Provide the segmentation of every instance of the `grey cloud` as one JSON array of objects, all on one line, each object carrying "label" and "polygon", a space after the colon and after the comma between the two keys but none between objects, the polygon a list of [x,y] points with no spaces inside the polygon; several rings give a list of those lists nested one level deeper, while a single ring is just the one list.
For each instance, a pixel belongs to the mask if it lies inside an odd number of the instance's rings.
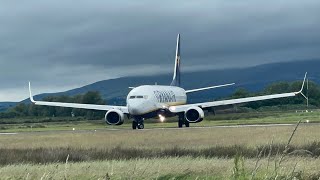
[{"label": "grey cloud", "polygon": [[[314,58],[320,57],[319,49],[320,45],[320,2],[315,0],[302,1],[298,0],[262,1],[251,0],[241,1],[210,0],[198,1],[142,1],[136,2],[127,0],[113,1],[94,1],[48,0],[44,1],[32,0],[20,2],[5,0],[0,3],[0,84],[0,94],[15,92],[24,87],[28,79],[39,83],[39,90],[50,91],[58,91],[80,86],[99,80],[123,76],[157,73],[171,72],[175,48],[176,33],[182,33],[182,59],[184,69],[191,70],[195,66],[199,69],[235,67],[249,66],[271,62],[287,61]],[[0,100],[19,100],[27,95],[21,93],[12,93],[8,99],[4,96],[0,96]],[[139,71],[142,67],[151,71]]]}]

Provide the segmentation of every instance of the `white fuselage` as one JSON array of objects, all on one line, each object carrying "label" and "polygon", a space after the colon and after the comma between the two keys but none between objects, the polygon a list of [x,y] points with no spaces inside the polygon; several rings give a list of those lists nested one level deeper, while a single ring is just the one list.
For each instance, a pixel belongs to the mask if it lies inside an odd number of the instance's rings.
[{"label": "white fuselage", "polygon": [[142,115],[146,114],[175,105],[179,105],[186,104],[187,98],[185,90],[179,87],[173,86],[150,85],[145,85],[134,88],[130,91],[127,97],[127,105],[129,113],[134,116]]}]

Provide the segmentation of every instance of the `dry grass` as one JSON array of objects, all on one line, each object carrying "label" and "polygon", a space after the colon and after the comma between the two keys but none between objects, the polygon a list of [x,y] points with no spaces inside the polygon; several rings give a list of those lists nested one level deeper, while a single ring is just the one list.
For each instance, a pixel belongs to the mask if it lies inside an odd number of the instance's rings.
[{"label": "dry grass", "polygon": [[[215,158],[211,159],[203,158],[195,158],[186,157],[182,158],[167,158],[145,159],[124,160],[114,161],[102,161],[60,164],[62,163],[44,164],[32,165],[28,164],[20,165],[11,165],[0,168],[1,179],[70,179],[107,179],[106,177],[113,179],[197,179],[230,179],[234,164],[233,159],[219,159]],[[319,178],[320,159],[306,158],[289,158],[284,161],[279,176],[290,174],[294,168],[298,176],[306,179]],[[260,179],[264,179],[267,174],[272,174],[273,168],[271,164],[268,171],[267,168],[268,159],[261,159],[261,167],[258,172],[256,178]],[[249,172],[255,168],[256,159],[245,159],[245,169]],[[296,161],[299,164],[295,167]]]},{"label": "dry grass", "polygon": [[[51,148],[67,147],[82,148],[115,148],[115,147],[152,149],[177,147],[180,148],[203,148],[215,146],[229,146],[242,145],[250,147],[262,146],[268,143],[272,140],[276,144],[285,144],[290,136],[294,126],[279,126],[275,127],[251,127],[235,128],[231,127],[223,128],[219,127],[207,128],[185,129],[157,129],[137,131],[127,130],[111,130],[89,131],[60,132],[50,131],[52,132],[27,133],[23,133],[15,135],[0,135],[0,144],[2,148]],[[293,145],[302,145],[311,143],[320,140],[320,125],[307,125],[301,124],[291,143]]]},{"label": "dry grass", "polygon": [[240,155],[247,158],[256,158],[260,153],[259,157],[265,158],[270,157],[276,157],[280,153],[285,151],[288,156],[312,157],[316,158],[320,156],[320,143],[314,143],[301,146],[287,146],[284,144],[271,144],[268,146],[261,146],[254,148],[249,148],[245,146],[215,146],[206,148],[190,149],[173,147],[165,149],[159,149],[127,148],[117,147],[112,149],[86,148],[41,148],[29,149],[31,148],[16,149],[0,148],[0,165],[31,163],[35,164],[42,163],[63,163],[68,156],[68,162],[79,162],[103,160],[126,160],[133,159],[171,157],[191,157],[196,158],[200,157],[209,158],[232,158]]},{"label": "dry grass", "polygon": [[[66,132],[56,131],[32,133],[23,133],[15,135],[0,135],[0,148],[2,167],[0,167],[1,179],[97,179],[101,178],[124,179],[197,179],[223,179],[232,178],[232,171],[235,165],[233,157],[239,153],[246,157],[244,161],[245,173],[249,174],[259,165],[256,176],[259,179],[264,179],[275,171],[273,166],[284,149],[295,126],[278,126],[276,127],[244,127],[240,128],[230,127],[195,128],[191,129],[157,129],[136,131],[128,130],[118,130],[80,131]],[[285,156],[280,167],[276,170],[279,176],[288,176],[293,171],[297,177],[305,179],[319,179],[320,161],[318,157],[320,153],[319,141],[320,135],[320,125],[316,124],[311,125],[301,124],[293,137],[287,152],[293,156]],[[271,161],[268,157],[269,148],[268,144],[273,144]],[[300,151],[299,149],[312,151],[313,158],[309,156],[307,151]],[[262,159],[252,158],[257,156],[262,151]],[[67,157],[69,162],[64,164]]]}]

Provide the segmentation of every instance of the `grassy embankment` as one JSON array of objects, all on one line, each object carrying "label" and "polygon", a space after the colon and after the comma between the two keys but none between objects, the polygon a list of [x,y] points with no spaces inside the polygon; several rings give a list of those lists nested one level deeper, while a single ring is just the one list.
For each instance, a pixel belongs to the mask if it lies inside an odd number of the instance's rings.
[{"label": "grassy embankment", "polygon": [[242,166],[235,166],[234,159],[224,158],[209,158],[173,157],[162,157],[164,158],[144,159],[119,160],[72,163],[55,163],[43,165],[44,164],[26,164],[5,166],[0,169],[1,179],[89,179],[164,179],[218,179],[216,180],[225,179],[255,179],[293,179],[295,176],[298,179],[319,179],[320,160],[306,157],[292,158],[287,158],[282,164],[279,169],[274,168],[274,159],[263,158],[259,160],[259,168],[255,174],[257,159],[244,159],[244,168],[242,171]]},{"label": "grassy embankment", "polygon": [[263,127],[245,127],[241,128],[229,127],[225,128],[221,127],[192,129],[158,129],[138,131],[127,129],[112,131],[108,130],[61,132],[52,131],[32,133],[22,133],[15,135],[0,135],[0,162],[1,166],[0,170],[1,178],[50,179],[50,178],[59,179],[63,178],[70,179],[106,178],[119,179],[133,178],[138,179],[148,178],[161,179],[175,178],[188,179],[204,178],[213,179],[249,179],[254,176],[259,179],[279,177],[299,177],[306,179],[319,178],[320,163],[319,159],[320,151],[320,125],[301,124],[297,130],[288,149],[284,148],[295,126]]},{"label": "grassy embankment", "polygon": [[[85,121],[81,119],[49,118],[12,119],[2,120],[0,127],[0,132],[21,132],[16,135],[0,135],[0,170],[1,178],[44,179],[65,179],[132,178],[139,179],[144,178],[167,179],[197,179],[249,179],[253,177],[261,179],[285,176],[289,178],[296,177],[307,179],[319,178],[320,132],[320,125],[311,123],[320,121],[320,112],[316,111],[308,113],[290,111],[292,112],[261,112],[239,113],[213,116],[209,116],[202,122],[191,126],[212,126],[245,124],[296,123],[299,119],[303,122],[298,129],[286,153],[282,153],[294,126],[264,127],[246,127],[242,128],[228,127],[219,127],[195,129],[158,129],[138,131],[131,130],[129,121],[122,126],[106,126],[102,120],[94,121]],[[146,128],[177,127],[175,119],[168,119],[167,123],[160,123],[156,120],[146,121]],[[114,131],[106,130],[114,128],[121,129]],[[309,123],[305,123],[308,119]]]}]

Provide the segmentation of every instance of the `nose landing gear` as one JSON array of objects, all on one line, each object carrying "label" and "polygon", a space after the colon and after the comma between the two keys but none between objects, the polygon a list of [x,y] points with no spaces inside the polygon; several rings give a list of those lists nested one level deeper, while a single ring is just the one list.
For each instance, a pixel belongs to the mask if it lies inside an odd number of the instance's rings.
[{"label": "nose landing gear", "polygon": [[132,129],[136,129],[137,127],[137,123],[134,119],[132,122]]},{"label": "nose landing gear", "polygon": [[137,126],[138,128],[139,129],[144,129],[144,125],[143,120],[140,124],[139,122]]},{"label": "nose landing gear", "polygon": [[178,127],[180,128],[184,127],[182,126],[185,125],[185,127],[190,127],[190,123],[185,119],[184,114],[179,114],[178,116],[179,118],[178,123]]},{"label": "nose landing gear", "polygon": [[132,129],[144,129],[144,122],[143,118],[134,118],[134,120],[132,122]]}]

